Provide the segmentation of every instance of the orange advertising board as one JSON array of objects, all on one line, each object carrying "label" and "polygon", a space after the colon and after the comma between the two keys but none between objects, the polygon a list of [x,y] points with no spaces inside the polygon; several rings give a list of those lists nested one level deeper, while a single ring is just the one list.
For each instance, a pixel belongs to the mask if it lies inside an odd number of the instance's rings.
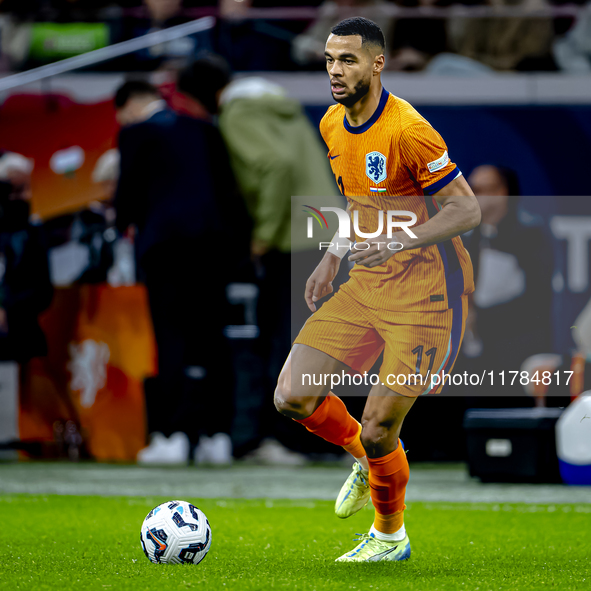
[{"label": "orange advertising board", "polygon": [[54,423],[71,420],[78,425],[86,448],[91,457],[100,460],[134,461],[138,451],[146,445],[146,428],[143,379],[156,373],[156,351],[145,288],[141,286],[113,287],[103,284],[78,286],[56,290],[52,305],[39,319],[48,341],[48,356],[31,360],[24,390],[21,395],[20,432],[22,441],[54,441]]}]

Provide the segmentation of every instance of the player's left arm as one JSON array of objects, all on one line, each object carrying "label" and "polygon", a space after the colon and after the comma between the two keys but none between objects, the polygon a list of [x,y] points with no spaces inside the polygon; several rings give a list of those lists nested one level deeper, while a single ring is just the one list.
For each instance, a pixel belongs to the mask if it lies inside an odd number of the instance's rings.
[{"label": "player's left arm", "polygon": [[[460,175],[432,196],[441,208],[439,212],[425,223],[412,228],[413,232],[418,238],[412,238],[404,232],[397,232],[396,237],[405,247],[401,250],[406,250],[428,246],[442,242],[469,231],[480,224],[481,216],[480,206],[470,187],[464,177]],[[404,238],[400,235],[404,233]]]},{"label": "player's left arm", "polygon": [[386,235],[366,240],[372,245],[364,250],[359,250],[350,257],[350,261],[369,267],[373,267],[383,264],[397,252],[425,247],[445,241],[470,230],[480,223],[480,209],[473,192],[457,167],[449,158],[446,144],[438,133],[425,120],[420,120],[405,128],[401,134],[397,146],[400,151],[401,161],[407,168],[410,174],[420,185],[425,193],[437,203],[439,211],[423,224],[409,228],[416,238],[403,231],[393,233],[389,240]]},{"label": "player's left arm", "polygon": [[[424,247],[443,242],[466,232],[479,225],[481,217],[480,207],[477,200],[465,179],[460,175],[431,196],[439,204],[440,208],[439,212],[423,224],[410,228],[417,238],[413,238],[403,231],[393,233],[389,239],[385,235],[365,241],[371,243],[370,248],[356,252],[349,257],[350,261],[370,268],[383,264],[392,256],[399,252]],[[393,249],[387,246],[393,243],[398,243],[392,245]]]}]

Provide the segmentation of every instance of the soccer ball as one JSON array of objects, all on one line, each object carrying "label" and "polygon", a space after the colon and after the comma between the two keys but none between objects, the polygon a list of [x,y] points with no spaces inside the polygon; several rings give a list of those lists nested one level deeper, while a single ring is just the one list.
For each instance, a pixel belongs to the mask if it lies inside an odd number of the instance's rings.
[{"label": "soccer ball", "polygon": [[141,528],[140,537],[143,550],[147,558],[153,563],[176,564],[198,564],[208,553],[211,543],[211,529],[208,521],[204,513],[192,504],[182,501],[173,500],[162,504],[151,510],[145,518]]}]

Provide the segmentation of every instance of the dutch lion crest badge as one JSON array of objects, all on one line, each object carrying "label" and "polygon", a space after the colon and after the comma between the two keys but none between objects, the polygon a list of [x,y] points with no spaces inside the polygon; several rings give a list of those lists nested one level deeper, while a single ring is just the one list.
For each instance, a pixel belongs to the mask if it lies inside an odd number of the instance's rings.
[{"label": "dutch lion crest badge", "polygon": [[366,176],[372,181],[377,184],[381,182],[387,178],[386,165],[386,157],[378,151],[376,151],[366,154]]}]

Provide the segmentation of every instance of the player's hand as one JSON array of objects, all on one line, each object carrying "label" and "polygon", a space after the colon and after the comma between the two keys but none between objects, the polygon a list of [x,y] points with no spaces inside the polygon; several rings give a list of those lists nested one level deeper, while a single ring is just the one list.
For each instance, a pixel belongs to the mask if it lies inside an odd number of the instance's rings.
[{"label": "player's hand", "polygon": [[316,312],[316,307],[315,302],[332,293],[333,289],[332,283],[338,272],[340,265],[340,258],[332,254],[327,253],[313,272],[306,283],[305,294],[305,299],[308,306],[312,312]]},{"label": "player's hand", "polygon": [[[405,246],[401,234],[393,234],[392,238],[388,238],[385,234],[374,238],[370,238],[363,242],[355,244],[351,249],[353,253],[348,259],[350,262],[370,268],[385,264],[389,258],[397,252],[404,250]],[[368,244],[370,246],[359,246]]]}]

